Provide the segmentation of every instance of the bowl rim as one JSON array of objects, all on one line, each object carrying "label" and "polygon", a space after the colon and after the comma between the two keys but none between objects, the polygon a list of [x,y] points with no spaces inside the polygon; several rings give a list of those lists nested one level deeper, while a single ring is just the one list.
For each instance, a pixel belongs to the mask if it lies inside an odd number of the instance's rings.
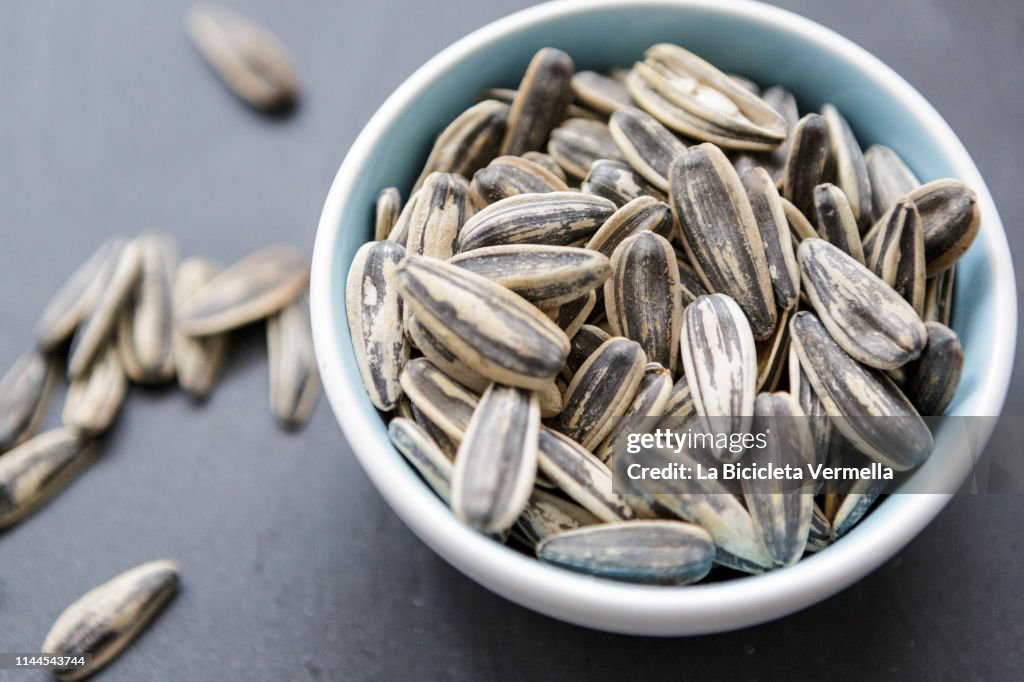
[{"label": "bowl rim", "polygon": [[[711,633],[754,624],[793,613],[843,589],[878,567],[920,532],[950,500],[951,494],[904,494],[891,497],[829,551],[813,555],[786,569],[724,582],[673,588],[615,583],[548,566],[475,533],[459,522],[430,490],[417,479],[399,474],[398,466],[408,467],[392,446],[389,458],[366,445],[380,441],[380,426],[370,424],[354,406],[367,399],[358,377],[347,376],[336,354],[348,331],[335,327],[332,297],[341,295],[345,273],[333,272],[341,216],[358,172],[392,120],[456,62],[495,39],[556,19],[600,10],[641,6],[712,11],[767,25],[829,50],[872,77],[924,121],[929,135],[963,180],[976,191],[985,222],[978,238],[995,283],[992,293],[995,313],[991,352],[986,360],[976,408],[979,415],[999,415],[1008,390],[1016,340],[1016,285],[1004,228],[985,182],[956,134],[921,94],[882,61],[835,31],[790,11],[747,0],[557,0],[511,14],[476,30],[442,50],[407,78],[378,109],[351,146],[330,188],[318,226],[313,256],[310,294],[315,349],[325,389],[332,409],[360,464],[389,505],[419,537],[461,571],[489,589],[519,604],[570,622],[621,633],[665,635]],[[871,532],[885,520],[884,532]]]}]

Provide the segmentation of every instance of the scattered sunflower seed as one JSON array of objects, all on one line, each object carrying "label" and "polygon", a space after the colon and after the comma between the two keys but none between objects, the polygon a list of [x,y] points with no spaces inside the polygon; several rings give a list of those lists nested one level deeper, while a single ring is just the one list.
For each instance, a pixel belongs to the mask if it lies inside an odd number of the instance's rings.
[{"label": "scattered sunflower seed", "polygon": [[48,357],[33,347],[21,355],[0,380],[0,455],[8,450],[34,435],[37,431],[45,414],[56,376],[56,364]]},{"label": "scattered sunflower seed", "polygon": [[[177,379],[180,386],[194,398],[201,400],[208,396],[223,366],[229,341],[228,334],[218,334],[199,337],[191,337],[174,328],[172,348]],[[192,257],[182,261],[176,270],[173,295],[174,314],[176,318],[188,299],[197,291],[216,276],[220,270],[218,266],[204,259]]]},{"label": "scattered sunflower seed", "polygon": [[173,286],[177,262],[177,247],[167,235],[149,234],[138,238],[141,263],[140,277],[134,291],[127,301],[119,323],[117,342],[122,367],[129,379],[136,383],[162,383],[173,379],[175,370],[172,348],[174,315]]},{"label": "scattered sunflower seed", "polygon": [[100,435],[108,429],[115,419],[126,397],[128,386],[128,380],[122,367],[116,347],[112,343],[99,353],[86,374],[72,381],[66,396],[62,417],[63,424],[91,436]]},{"label": "scattered sunflower seed", "polygon": [[283,427],[295,428],[305,423],[312,412],[320,392],[320,379],[312,340],[308,301],[301,297],[267,320],[267,342],[271,412]]}]

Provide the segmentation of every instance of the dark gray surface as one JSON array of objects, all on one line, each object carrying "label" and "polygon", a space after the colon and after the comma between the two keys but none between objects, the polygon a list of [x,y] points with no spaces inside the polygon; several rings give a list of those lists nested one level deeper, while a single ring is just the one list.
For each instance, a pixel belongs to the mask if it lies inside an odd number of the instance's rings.
[{"label": "dark gray surface", "polygon": [[[518,608],[465,579],[422,545],[384,504],[353,458],[324,401],[305,432],[279,433],[268,414],[262,335],[256,330],[245,339],[207,407],[196,408],[175,391],[134,391],[97,464],[37,515],[0,537],[0,651],[34,651],[63,607],[86,590],[137,562],[167,556],[182,563],[184,590],[156,625],[102,676],[102,680],[632,678],[639,675],[678,678],[870,677],[1022,678],[1024,503],[1020,497],[959,498],[897,558],[851,589],[794,617],[722,636],[667,640],[618,637],[566,625]],[[261,119],[225,93],[186,43],[180,27],[186,2],[27,0],[0,4],[0,366],[6,367],[28,342],[37,313],[68,272],[107,235],[157,228],[176,234],[185,254],[207,254],[227,262],[274,240],[292,240],[310,249],[323,198],[349,144],[387,94],[426,59],[456,38],[526,3],[488,0],[286,3],[258,0],[234,3],[276,31],[295,52],[309,93],[298,113],[286,122]],[[962,138],[990,185],[1017,256],[1024,252],[1021,145],[1024,7],[1014,0],[914,2],[788,0],[781,3],[843,33],[887,61],[930,99]],[[1024,391],[1013,388],[1006,412],[1024,414]],[[44,673],[0,673],[1,679],[48,679]]]}]

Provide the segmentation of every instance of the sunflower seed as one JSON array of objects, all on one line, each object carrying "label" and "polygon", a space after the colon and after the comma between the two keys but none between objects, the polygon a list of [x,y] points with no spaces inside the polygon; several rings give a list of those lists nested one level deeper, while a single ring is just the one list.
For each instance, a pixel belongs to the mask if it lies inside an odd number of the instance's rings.
[{"label": "sunflower seed", "polygon": [[908,379],[903,388],[921,415],[942,416],[954,395],[959,384],[964,360],[964,354],[957,335],[953,330],[937,322],[927,322],[926,326],[928,334],[928,342],[919,359],[906,367]]},{"label": "sunflower seed", "polygon": [[613,580],[638,583],[666,585],[688,584],[702,579],[710,570],[715,549],[708,533],[698,526],[676,521],[640,521],[638,522],[609,524],[567,531],[543,540],[537,547],[537,556],[542,561],[575,571]]},{"label": "sunflower seed", "polygon": [[[223,366],[229,339],[227,334],[191,337],[174,328],[172,348],[178,384],[195,399],[204,399],[210,392]],[[218,274],[220,267],[201,258],[188,258],[180,263],[176,271],[173,294],[173,304],[175,317],[189,298]]]},{"label": "sunflower seed", "polygon": [[424,182],[416,205],[410,218],[406,249],[409,254],[424,255],[434,258],[447,259],[453,255],[459,231],[465,220],[466,195],[463,185],[457,181],[455,176],[447,173],[431,173]]},{"label": "sunflower seed", "polygon": [[663,409],[663,415],[666,419],[673,418],[683,418],[695,415],[696,411],[689,383],[686,377],[682,376],[673,385],[666,404]]},{"label": "sunflower seed", "polygon": [[675,371],[678,354],[682,309],[678,270],[674,252],[668,240],[652,232],[642,231],[620,243],[612,257],[613,274],[604,284],[604,296],[607,316],[615,336],[623,336],[639,343],[650,361],[659,363],[671,372]]},{"label": "sunflower seed", "polygon": [[504,199],[484,208],[465,224],[459,235],[459,251],[467,251],[487,246],[524,243],[575,246],[584,244],[614,212],[615,206],[604,198],[572,192],[522,194]]},{"label": "sunflower seed", "polygon": [[631,104],[631,99],[624,85],[615,79],[593,71],[580,71],[573,76],[571,84],[576,99],[585,105],[603,114],[610,115],[620,108]]},{"label": "sunflower seed", "polygon": [[669,186],[668,179],[669,169],[673,161],[686,151],[686,146],[651,115],[633,107],[624,107],[615,112],[610,118],[609,129],[611,136],[625,160],[641,175],[655,187],[664,192],[668,191]]},{"label": "sunflower seed", "polygon": [[695,300],[699,296],[709,294],[696,270],[685,261],[680,259],[677,254],[676,262],[680,283],[681,300],[684,308]]},{"label": "sunflower seed", "polygon": [[764,247],[754,214],[739,177],[721,150],[711,144],[702,144],[688,149],[673,165],[670,173],[672,207],[682,226],[683,243],[690,260],[709,290],[730,295],[750,320],[750,325],[756,339],[767,339],[776,325],[776,311],[771,279]]},{"label": "sunflower seed", "polygon": [[450,378],[428,360],[420,357],[409,361],[402,370],[401,379],[401,386],[414,405],[418,409],[456,444],[461,442],[472,415],[481,397]]},{"label": "sunflower seed", "polygon": [[913,203],[901,200],[875,241],[875,247],[879,252],[875,271],[883,280],[891,285],[915,310],[923,318],[926,289],[924,241],[919,212]]},{"label": "sunflower seed", "polygon": [[587,176],[594,162],[604,159],[625,162],[610,134],[608,125],[600,121],[577,118],[570,118],[553,130],[547,148],[548,152],[568,175],[580,178]]},{"label": "sunflower seed", "polygon": [[506,131],[506,125],[509,115],[509,105],[493,100],[485,100],[472,106],[452,121],[438,136],[422,172],[413,189],[418,190],[424,183],[429,175],[435,172],[449,173],[470,177],[477,171],[485,166],[499,154]]},{"label": "sunflower seed", "polygon": [[535,548],[537,544],[549,537],[567,531],[599,523],[599,519],[590,512],[574,503],[541,489],[535,488],[516,524],[516,528],[523,536],[528,546]]},{"label": "sunflower seed", "polygon": [[[749,433],[753,414],[757,375],[757,361],[755,343],[747,320],[739,306],[730,297],[720,294],[697,298],[684,312],[681,338],[682,358],[686,376],[690,384],[694,406],[706,431],[714,433]],[[721,461],[735,461],[738,457],[735,453],[716,449],[715,456]]]},{"label": "sunflower seed", "polygon": [[799,113],[795,97],[791,92],[779,86],[774,86],[764,91],[761,96],[764,102],[780,114],[786,122],[788,132],[786,141],[774,150],[759,152],[743,152],[734,158],[734,165],[740,174],[749,169],[759,167],[764,168],[769,174],[773,182],[780,183],[784,175],[786,161],[792,144],[793,134],[799,119]]},{"label": "sunflower seed", "polygon": [[139,237],[141,260],[141,273],[137,285],[120,318],[117,341],[122,366],[129,379],[137,383],[161,383],[172,380],[175,371],[172,344],[174,311],[172,290],[177,261],[177,248],[167,235],[150,234]]},{"label": "sunflower seed", "polygon": [[402,208],[401,194],[396,187],[388,187],[383,189],[378,193],[375,208],[375,223],[374,240],[380,241],[388,238],[397,221]]},{"label": "sunflower seed", "polygon": [[444,262],[420,256],[409,256],[397,268],[397,286],[405,301],[421,324],[470,368],[493,381],[517,387],[540,389],[560,371],[569,347],[568,338],[550,319],[519,296],[481,276]]},{"label": "sunflower seed", "polygon": [[523,153],[520,157],[545,169],[564,183],[567,179],[564,171],[551,155],[546,153],[535,151]]},{"label": "sunflower seed", "polygon": [[441,449],[424,429],[414,421],[404,418],[395,418],[388,424],[389,438],[398,450],[420,474],[437,495],[447,504],[450,499],[450,490],[453,467],[452,461]]},{"label": "sunflower seed", "polygon": [[454,265],[487,278],[505,287],[541,308],[556,307],[584,296],[606,281],[612,270],[607,256],[591,250],[569,247],[522,244],[486,247],[460,253],[448,261]]},{"label": "sunflower seed", "polygon": [[639,174],[627,165],[617,161],[602,159],[593,163],[589,172],[581,184],[582,193],[605,198],[613,202],[616,207],[620,207],[641,196],[651,196],[663,202],[665,198],[662,193],[651,185]]},{"label": "sunflower seed", "polygon": [[183,332],[192,336],[203,336],[225,332],[265,318],[280,310],[306,290],[309,278],[309,263],[305,254],[291,246],[282,244],[265,248],[246,257],[224,270],[193,295],[185,304],[177,322]]},{"label": "sunflower seed", "polygon": [[908,221],[919,224],[916,231],[920,231],[920,216],[913,202],[901,200],[901,207],[888,214],[889,218],[886,223],[876,230],[870,243],[870,248],[865,250],[865,264],[869,269],[890,286],[894,284],[901,257],[901,241],[905,225]]},{"label": "sunflower seed", "polygon": [[562,120],[572,98],[571,80],[574,73],[574,62],[565,52],[552,48],[544,48],[537,52],[532,59],[520,84],[508,116],[507,130],[502,147],[502,154],[518,156],[525,152],[543,149],[551,130]]},{"label": "sunflower seed", "polygon": [[413,344],[419,351],[439,369],[449,377],[464,386],[478,393],[483,393],[492,382],[474,371],[464,364],[458,356],[449,350],[428,330],[421,325],[413,315],[406,326],[407,333]]},{"label": "sunflower seed", "polygon": [[936,321],[949,326],[952,312],[956,265],[926,280],[926,291],[923,317],[924,321]]},{"label": "sunflower seed", "polygon": [[525,507],[534,483],[537,469],[537,448],[540,413],[537,396],[526,390],[492,384],[481,398],[474,412],[458,450],[452,475],[451,506],[455,515],[471,526],[483,532],[499,532],[511,527]]},{"label": "sunflower seed", "polygon": [[57,678],[64,681],[79,680],[94,674],[122,652],[162,610],[177,591],[179,582],[179,567],[174,561],[158,560],[145,563],[130,569],[88,592],[64,610],[51,628],[42,646],[42,651],[53,656],[72,657],[91,652],[92,657],[85,667],[57,669],[53,671]]},{"label": "sunflower seed", "polygon": [[104,289],[111,272],[124,246],[124,239],[114,238],[104,243],[87,261],[80,266],[53,296],[48,303],[37,325],[35,334],[39,348],[46,352],[52,351],[69,339],[78,326],[91,311]]},{"label": "sunflower seed", "polygon": [[831,524],[819,506],[815,503],[812,510],[812,516],[807,539],[806,552],[818,552],[823,550],[835,541],[836,538],[832,530]]},{"label": "sunflower seed", "polygon": [[815,215],[814,190],[818,185],[831,182],[834,177],[835,161],[832,152],[828,122],[823,116],[816,114],[809,114],[800,119],[795,130],[783,180],[784,195],[806,218]]},{"label": "sunflower seed", "polygon": [[620,435],[635,432],[639,433],[647,422],[645,420],[652,417],[659,417],[668,403],[673,387],[672,374],[668,369],[655,362],[649,362],[645,367],[643,375],[633,400],[600,445],[595,450],[595,454],[604,464],[609,464]]},{"label": "sunflower seed", "polygon": [[572,377],[592,354],[606,341],[610,338],[609,334],[595,326],[584,324],[580,329],[570,340],[570,350],[567,356],[566,363],[561,375],[566,381],[571,381]]},{"label": "sunflower seed", "polygon": [[782,311],[776,329],[768,340],[756,343],[757,363],[757,374],[756,391],[774,391],[780,382],[789,357],[789,335],[787,324],[791,311]]},{"label": "sunflower seed", "polygon": [[600,460],[577,443],[561,433],[542,427],[538,438],[538,463],[541,471],[553,481],[572,499],[604,522],[612,522],[635,519],[635,513],[623,498],[613,492],[612,473]]},{"label": "sunflower seed", "polygon": [[584,324],[595,307],[598,297],[596,291],[590,291],[582,296],[559,306],[555,308],[545,308],[541,311],[561,329],[569,339],[573,338]]},{"label": "sunflower seed", "polygon": [[803,414],[807,419],[812,441],[811,445],[814,456],[814,464],[819,465],[824,463],[829,453],[833,430],[832,423],[828,418],[824,405],[818,397],[799,361],[799,357],[794,344],[787,343],[788,347],[789,377],[789,392],[797,401]]},{"label": "sunflower seed", "polygon": [[928,428],[911,403],[884,374],[859,365],[832,339],[819,319],[810,312],[798,312],[790,323],[791,337],[799,358],[800,365],[829,416],[834,418],[834,426],[860,451],[869,457],[898,471],[906,470],[919,464],[932,452],[933,440]]},{"label": "sunflower seed", "polygon": [[877,369],[895,369],[916,358],[921,352],[927,340],[924,324],[912,306],[876,275],[848,255],[824,240],[810,239],[802,242],[798,250],[798,257],[805,289],[810,303],[836,342],[857,361]]},{"label": "sunflower seed", "polygon": [[818,226],[818,235],[852,257],[860,264],[864,264],[865,256],[855,216],[844,192],[834,184],[826,183],[814,188],[813,197],[815,214]]},{"label": "sunflower seed", "polygon": [[856,222],[862,227],[870,225],[872,205],[872,192],[866,162],[860,146],[848,122],[834,105],[827,103],[822,106],[821,113],[827,124],[831,146],[831,152],[835,166],[835,182],[845,195]]},{"label": "sunflower seed", "polygon": [[210,4],[201,4],[192,7],[186,15],[185,28],[190,39],[208,63],[232,91],[255,108],[267,111],[278,111],[292,106],[299,95],[299,81],[292,57],[278,39],[263,27],[228,7]]},{"label": "sunflower seed", "polygon": [[476,172],[470,186],[470,197],[476,206],[483,207],[509,197],[528,193],[565,192],[569,189],[565,182],[545,168],[521,157],[503,156],[495,159],[485,167]]},{"label": "sunflower seed", "polygon": [[386,411],[394,408],[401,393],[399,376],[411,350],[403,330],[403,302],[398,292],[395,273],[399,263],[405,256],[405,249],[390,240],[366,244],[357,252],[349,269],[346,286],[346,309],[357,365],[370,399],[379,410]]},{"label": "sunflower seed", "polygon": [[[785,490],[785,484],[781,479],[753,480],[743,479],[742,484],[746,505],[763,544],[776,564],[782,566],[791,565],[800,559],[804,551],[813,514],[813,493]],[[810,433],[800,407],[789,393],[760,393],[755,400],[754,413],[754,430],[766,435],[766,448],[751,452],[751,461],[761,465],[802,468],[812,460]]]},{"label": "sunflower seed", "polygon": [[400,245],[405,248],[408,242],[409,229],[412,215],[416,208],[421,192],[418,190],[411,194],[398,216],[394,225],[388,235],[387,239]]},{"label": "sunflower seed", "polygon": [[833,535],[838,538],[844,535],[855,525],[859,522],[875,502],[885,486],[885,481],[869,478],[859,480],[854,483],[849,493],[845,495],[832,521]]},{"label": "sunflower seed", "polygon": [[609,257],[619,245],[627,238],[646,230],[657,233],[666,238],[671,234],[673,223],[670,209],[668,205],[652,197],[644,195],[628,202],[616,210],[602,225],[586,245],[587,249],[595,250]]},{"label": "sunflower seed", "polygon": [[872,199],[872,216],[875,221],[886,213],[901,198],[920,186],[920,181],[893,150],[883,145],[876,144],[868,148],[864,155],[870,183]]},{"label": "sunflower seed", "polygon": [[63,424],[89,435],[100,435],[110,427],[119,412],[127,393],[128,382],[120,362],[117,349],[112,343],[99,353],[86,374],[72,381],[67,393],[62,415]]},{"label": "sunflower seed", "polygon": [[645,52],[645,61],[635,65],[626,83],[627,90],[634,100],[669,127],[688,136],[724,147],[736,149],[771,150],[785,141],[787,132],[786,123],[782,116],[762,100],[710,64],[680,47],[668,44],[657,44]]},{"label": "sunflower seed", "polygon": [[56,363],[33,347],[21,355],[0,380],[0,454],[35,435],[43,419],[56,378]]},{"label": "sunflower seed", "polygon": [[[403,401],[407,401],[409,406],[410,417],[405,417],[413,420],[417,425],[427,433],[449,461],[453,463],[457,450],[457,445],[446,433],[431,420],[403,394]],[[474,400],[479,398],[475,395]]]},{"label": "sunflower seed", "polygon": [[796,246],[805,239],[818,238],[819,235],[809,221],[792,202],[782,197],[781,201],[786,219],[790,229],[794,251]]},{"label": "sunflower seed", "polygon": [[640,344],[623,338],[611,338],[600,346],[577,371],[568,387],[562,412],[553,420],[552,426],[590,451],[605,438],[614,425],[616,416],[621,415],[632,401],[640,384],[647,358]]},{"label": "sunflower seed", "polygon": [[307,421],[315,405],[320,392],[320,378],[313,348],[308,303],[305,297],[301,297],[267,320],[267,342],[271,412],[281,425],[287,428],[298,428]]},{"label": "sunflower seed", "polygon": [[741,174],[741,181],[748,197],[765,250],[766,260],[777,306],[782,310],[789,310],[798,302],[800,290],[800,275],[782,201],[774,182],[764,168],[753,168]]},{"label": "sunflower seed", "polygon": [[41,433],[27,440],[0,457],[0,528],[6,528],[24,519],[71,481],[90,460],[93,453],[92,441],[73,429],[61,427]]},{"label": "sunflower seed", "polygon": [[141,246],[137,239],[127,243],[120,252],[114,265],[105,281],[92,309],[82,321],[72,339],[68,357],[68,375],[73,379],[79,378],[86,373],[106,342],[111,338],[124,305],[138,281],[141,265]]}]

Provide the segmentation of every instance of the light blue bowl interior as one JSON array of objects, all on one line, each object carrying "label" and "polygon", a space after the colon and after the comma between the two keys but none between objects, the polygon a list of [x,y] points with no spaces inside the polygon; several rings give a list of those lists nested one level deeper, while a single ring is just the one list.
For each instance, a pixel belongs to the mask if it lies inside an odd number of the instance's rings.
[{"label": "light blue bowl interior", "polygon": [[[492,87],[516,87],[532,55],[543,46],[557,47],[572,55],[578,70],[631,65],[652,43],[675,42],[709,60],[724,71],[745,75],[765,87],[778,83],[794,91],[804,112],[817,110],[823,102],[832,102],[845,114],[864,148],[873,143],[887,144],[899,153],[923,182],[956,175],[952,166],[916,121],[913,113],[875,80],[830,52],[827,46],[806,41],[780,28],[762,25],[729,13],[710,9],[639,6],[629,9],[604,8],[557,18],[490,42],[436,78],[420,95],[414,106],[405,108],[392,122],[353,185],[350,201],[343,208],[332,275],[333,310],[340,346],[337,350],[347,376],[354,382],[360,381],[348,335],[343,290],[348,267],[357,249],[372,236],[372,218],[376,193],[385,186],[398,186],[405,197],[422,168],[434,137],[448,122],[473,103],[478,91]],[[971,394],[980,386],[988,335],[994,318],[993,276],[979,243],[958,264],[955,326],[967,354],[961,386],[947,414],[969,414]],[[360,407],[373,419],[377,414],[368,399]],[[386,426],[380,421],[381,435],[386,438]]]}]

